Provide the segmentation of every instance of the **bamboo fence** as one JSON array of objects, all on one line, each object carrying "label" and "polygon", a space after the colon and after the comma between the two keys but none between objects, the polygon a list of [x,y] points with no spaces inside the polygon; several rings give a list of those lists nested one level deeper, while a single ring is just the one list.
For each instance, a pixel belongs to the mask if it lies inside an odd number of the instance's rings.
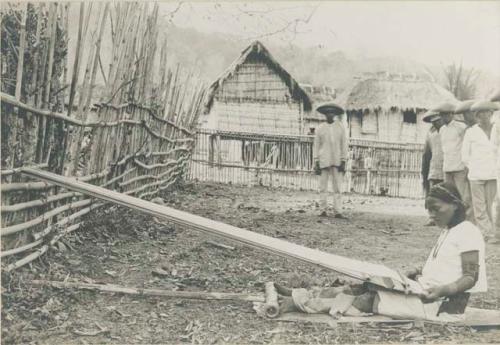
[{"label": "bamboo fence", "polygon": [[[158,30],[158,6],[145,3],[83,3],[70,5],[79,7],[77,46],[71,70],[67,67],[68,19],[69,4],[53,3],[25,3],[16,8],[12,7],[6,15],[15,17],[7,27],[2,20],[2,37],[9,40],[12,50],[11,54],[2,54],[2,78],[13,80],[12,85],[2,83],[1,102],[2,140],[1,181],[2,229],[2,268],[7,272],[28,264],[45,253],[67,234],[80,228],[84,221],[84,216],[105,204],[92,198],[43,182],[31,180],[20,174],[22,167],[36,167],[138,197],[149,198],[175,185],[187,172],[195,138],[193,127],[200,113],[205,88],[193,74],[184,73],[180,67],[169,68],[167,62],[167,43]],[[108,26],[111,38],[111,61],[109,68],[102,66],[100,50]],[[104,92],[94,95],[99,71],[104,81]],[[66,79],[71,73],[71,80]]]},{"label": "bamboo fence", "polygon": [[[189,178],[194,180],[236,184],[252,186],[257,185],[307,190],[318,190],[318,178],[313,172],[313,137],[300,135],[274,135],[245,132],[234,132],[200,129],[197,133],[196,146],[192,155]],[[343,191],[364,194],[384,195],[398,197],[421,198],[423,194],[420,175],[423,145],[385,142],[369,140],[349,139],[349,156]]]}]

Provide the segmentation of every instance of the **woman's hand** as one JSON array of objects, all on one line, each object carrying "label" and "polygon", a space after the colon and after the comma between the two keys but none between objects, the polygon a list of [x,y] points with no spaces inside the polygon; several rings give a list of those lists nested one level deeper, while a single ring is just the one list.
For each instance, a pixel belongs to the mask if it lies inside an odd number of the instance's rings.
[{"label": "woman's hand", "polygon": [[419,276],[421,273],[421,269],[416,267],[413,267],[405,272],[405,276],[410,279],[415,280],[416,280],[417,276]]},{"label": "woman's hand", "polygon": [[447,290],[445,286],[435,286],[437,287],[432,287],[424,291],[421,297],[427,301],[434,301],[442,297],[447,295]]}]

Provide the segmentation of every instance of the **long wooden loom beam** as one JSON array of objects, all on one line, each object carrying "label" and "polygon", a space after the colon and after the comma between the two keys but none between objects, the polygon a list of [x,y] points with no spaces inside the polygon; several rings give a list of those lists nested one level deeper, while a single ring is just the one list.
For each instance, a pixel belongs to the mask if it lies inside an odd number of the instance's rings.
[{"label": "long wooden loom beam", "polygon": [[395,271],[383,265],[370,263],[352,259],[328,253],[250,231],[165,206],[157,204],[120,193],[52,173],[32,168],[28,168],[21,170],[24,174],[91,196],[149,214],[156,217],[165,219],[177,225],[196,230],[234,241],[278,255],[288,258],[296,259],[338,272],[353,278],[359,279],[389,289],[417,294],[422,292],[418,285]]}]

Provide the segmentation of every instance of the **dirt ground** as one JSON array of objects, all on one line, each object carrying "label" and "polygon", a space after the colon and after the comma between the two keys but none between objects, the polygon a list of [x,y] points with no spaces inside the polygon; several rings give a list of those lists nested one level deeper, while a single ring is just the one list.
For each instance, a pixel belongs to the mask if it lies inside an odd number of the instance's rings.
[{"label": "dirt ground", "polygon": [[[265,281],[273,281],[293,287],[327,286],[338,277],[334,273],[295,261],[291,261],[236,244],[214,239],[237,248],[232,250],[215,247],[208,242],[208,235],[162,223],[148,216],[116,206],[100,211],[89,218],[85,227],[65,240],[65,246],[54,250],[31,266],[2,277],[2,344],[129,344],[190,343],[194,344],[253,343],[385,343],[389,342],[418,343],[491,343],[498,342],[500,331],[478,331],[466,327],[426,324],[419,327],[400,326],[340,325],[334,329],[328,325],[287,323],[260,318],[253,310],[250,302],[177,300],[163,298],[116,295],[80,290],[58,290],[50,288],[34,288],[28,283],[32,279],[39,279],[121,284],[132,287],[174,289],[189,291],[262,292]],[[343,203],[350,221],[318,217],[315,193],[240,187],[225,185],[190,183],[162,196],[167,205],[264,234],[341,255],[383,264],[401,270],[424,261],[439,233],[439,228],[423,226],[427,221],[421,200],[413,200],[347,195]],[[499,247],[487,246],[487,256],[489,292],[472,297],[471,306],[493,309],[500,309],[500,268]],[[168,272],[166,276],[153,276],[152,271],[159,267]]]}]

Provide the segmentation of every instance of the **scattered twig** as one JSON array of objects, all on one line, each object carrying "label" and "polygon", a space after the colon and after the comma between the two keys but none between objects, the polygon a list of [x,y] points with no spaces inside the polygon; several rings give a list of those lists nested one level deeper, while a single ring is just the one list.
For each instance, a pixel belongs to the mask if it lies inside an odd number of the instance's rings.
[{"label": "scattered twig", "polygon": [[72,332],[73,333],[77,335],[84,336],[96,336],[100,334],[107,333],[110,331],[106,328],[101,326],[96,322],[95,321],[96,326],[100,329],[99,330],[93,331],[85,330],[81,330],[73,329]]},{"label": "scattered twig", "polygon": [[216,247],[229,250],[234,250],[237,248],[230,246],[226,245],[207,240],[207,241],[204,242],[206,243]]}]

